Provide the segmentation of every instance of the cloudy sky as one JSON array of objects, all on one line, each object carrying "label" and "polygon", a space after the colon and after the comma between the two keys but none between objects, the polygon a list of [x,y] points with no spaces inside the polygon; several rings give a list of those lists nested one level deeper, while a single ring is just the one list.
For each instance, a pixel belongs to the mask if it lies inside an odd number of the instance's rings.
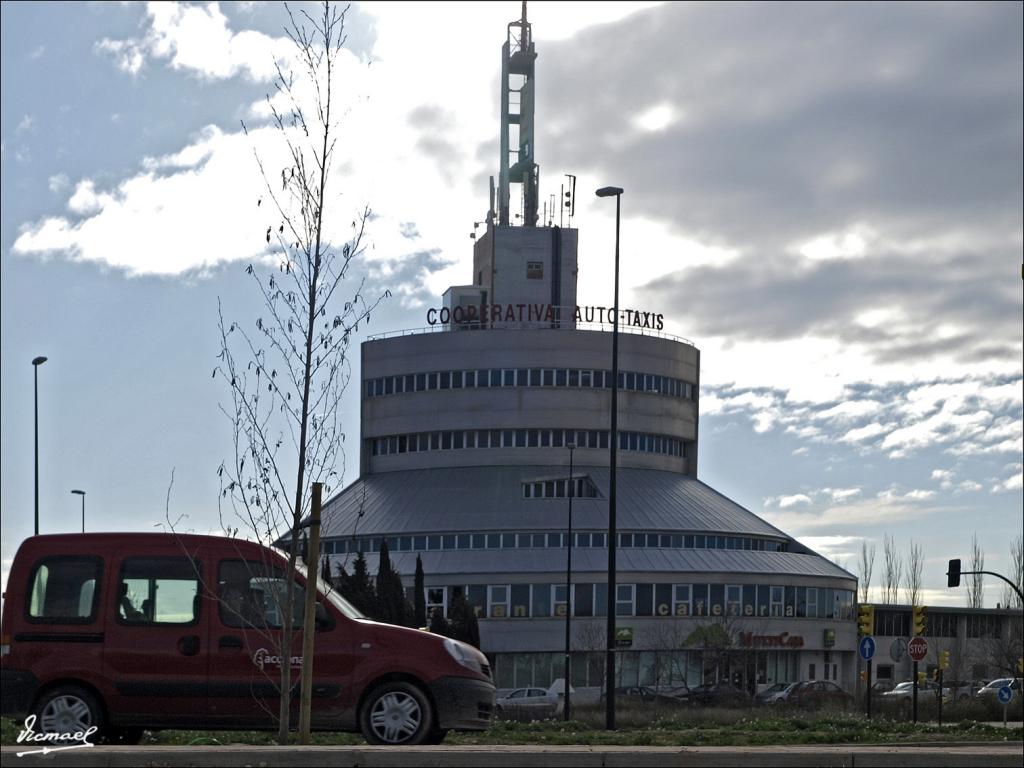
[{"label": "cloudy sky", "polygon": [[[905,552],[913,539],[924,547],[926,600],[962,604],[965,594],[944,590],[945,560],[966,554],[976,533],[990,568],[1004,571],[1022,519],[1022,4],[686,4],[534,3],[529,10],[538,52],[537,152],[544,200],[569,172],[577,175],[581,304],[610,304],[612,208],[589,192],[608,183],[623,187],[623,304],[665,312],[667,329],[702,349],[701,479],[854,571],[859,543],[891,536]],[[88,528],[150,530],[169,511],[199,533],[218,530],[216,468],[231,450],[223,384],[213,379],[218,298],[229,317],[249,322],[259,311],[244,268],[268,256],[254,148],[272,160],[279,149],[266,122],[275,61],[290,62],[284,7],[274,4],[4,3],[2,13],[2,571],[33,526],[32,357],[50,357],[39,370],[42,531],[78,530],[81,504],[69,489],[85,488]],[[368,204],[376,214],[360,269],[370,291],[395,294],[373,317],[369,332],[418,327],[445,288],[469,280],[472,226],[487,210],[487,177],[497,172],[500,47],[519,2],[481,4],[354,4],[348,16],[348,42],[339,77],[346,109],[332,185],[337,223]],[[344,405],[353,447],[359,429],[355,387]],[[359,458],[348,449],[346,479],[353,479]],[[987,602],[1002,600],[1002,588],[990,585]]]}]

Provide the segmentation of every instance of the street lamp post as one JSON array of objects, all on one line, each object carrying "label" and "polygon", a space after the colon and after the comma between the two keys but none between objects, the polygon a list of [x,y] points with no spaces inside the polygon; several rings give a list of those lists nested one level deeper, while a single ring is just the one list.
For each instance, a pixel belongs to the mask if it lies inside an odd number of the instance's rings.
[{"label": "street lamp post", "polygon": [[566,549],[567,547],[565,642],[565,668],[563,682],[564,704],[563,710],[565,722],[570,720],[570,673],[571,669],[570,658],[571,651],[570,638],[570,631],[572,607],[571,593],[572,585],[571,581],[573,536],[572,529],[572,504],[574,493],[573,464],[573,453],[576,447],[575,443],[570,443],[566,446],[569,451],[568,516]]},{"label": "street lamp post", "polygon": [[39,535],[39,479],[38,438],[38,367],[47,361],[46,356],[38,356],[31,361],[34,369],[34,424],[35,446],[35,457],[34,461],[35,469],[34,504],[34,535]]},{"label": "street lamp post", "polygon": [[618,439],[617,428],[618,352],[620,207],[622,188],[608,186],[595,191],[598,197],[615,197],[616,203],[614,290],[612,360],[611,423],[610,448],[608,559],[607,618],[605,687],[606,691],[606,730],[615,730],[615,706],[614,701],[615,677],[616,569],[616,474]]},{"label": "street lamp post", "polygon": [[81,511],[82,523],[82,533],[86,532],[85,531],[85,491],[76,489],[71,491],[72,494],[81,496],[81,505],[82,513]]}]

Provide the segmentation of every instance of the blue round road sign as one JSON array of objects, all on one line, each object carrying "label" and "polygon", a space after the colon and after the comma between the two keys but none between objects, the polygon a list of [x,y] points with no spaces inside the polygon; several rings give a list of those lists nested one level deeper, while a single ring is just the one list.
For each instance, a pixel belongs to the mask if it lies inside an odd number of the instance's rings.
[{"label": "blue round road sign", "polygon": [[875,654],[876,646],[874,638],[870,636],[866,636],[861,639],[859,643],[859,653],[862,659],[866,661],[871,660]]},{"label": "blue round road sign", "polygon": [[1014,694],[1010,686],[1007,685],[1002,687],[998,690],[997,695],[999,702],[1005,704],[1010,704]]}]

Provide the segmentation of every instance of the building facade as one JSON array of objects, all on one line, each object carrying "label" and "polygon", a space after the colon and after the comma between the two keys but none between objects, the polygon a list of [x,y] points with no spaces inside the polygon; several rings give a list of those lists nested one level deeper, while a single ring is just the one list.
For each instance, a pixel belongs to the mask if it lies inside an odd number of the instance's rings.
[{"label": "building facade", "polygon": [[[612,388],[618,388],[616,652],[619,685],[730,681],[747,689],[806,678],[829,679],[851,689],[856,672],[855,577],[698,480],[700,352],[691,342],[665,333],[663,316],[641,309],[578,305],[578,230],[555,225],[555,216],[538,216],[532,145],[503,157],[497,196],[493,187],[485,232],[475,242],[470,282],[450,289],[425,315],[425,328],[384,334],[361,345],[361,477],[323,506],[323,549],[338,566],[363,551],[372,572],[383,541],[408,587],[419,556],[423,561],[428,609],[445,612],[457,594],[469,599],[480,619],[482,649],[490,656],[499,686],[548,685],[562,674],[566,614],[571,616],[574,686],[603,684],[606,621]],[[535,50],[525,17],[510,24],[503,54],[503,93],[533,86]],[[502,137],[511,124],[532,138],[534,113],[502,110]],[[619,325],[619,375],[612,377],[612,332]],[[511,186],[524,190],[514,217]],[[567,587],[567,555],[572,546],[571,586]]]}]

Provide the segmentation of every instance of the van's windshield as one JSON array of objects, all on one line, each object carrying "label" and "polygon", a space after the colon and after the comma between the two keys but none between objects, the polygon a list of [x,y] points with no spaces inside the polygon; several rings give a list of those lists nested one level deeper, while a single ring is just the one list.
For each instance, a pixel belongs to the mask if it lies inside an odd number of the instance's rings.
[{"label": "van's windshield", "polygon": [[[343,614],[346,618],[355,619],[366,619],[368,618],[342,596],[338,590],[332,587],[327,587],[325,590],[322,580],[318,579],[317,584],[317,589],[319,596],[327,600]],[[302,575],[308,582],[308,575],[306,567],[303,565],[295,564],[296,571]]]}]

